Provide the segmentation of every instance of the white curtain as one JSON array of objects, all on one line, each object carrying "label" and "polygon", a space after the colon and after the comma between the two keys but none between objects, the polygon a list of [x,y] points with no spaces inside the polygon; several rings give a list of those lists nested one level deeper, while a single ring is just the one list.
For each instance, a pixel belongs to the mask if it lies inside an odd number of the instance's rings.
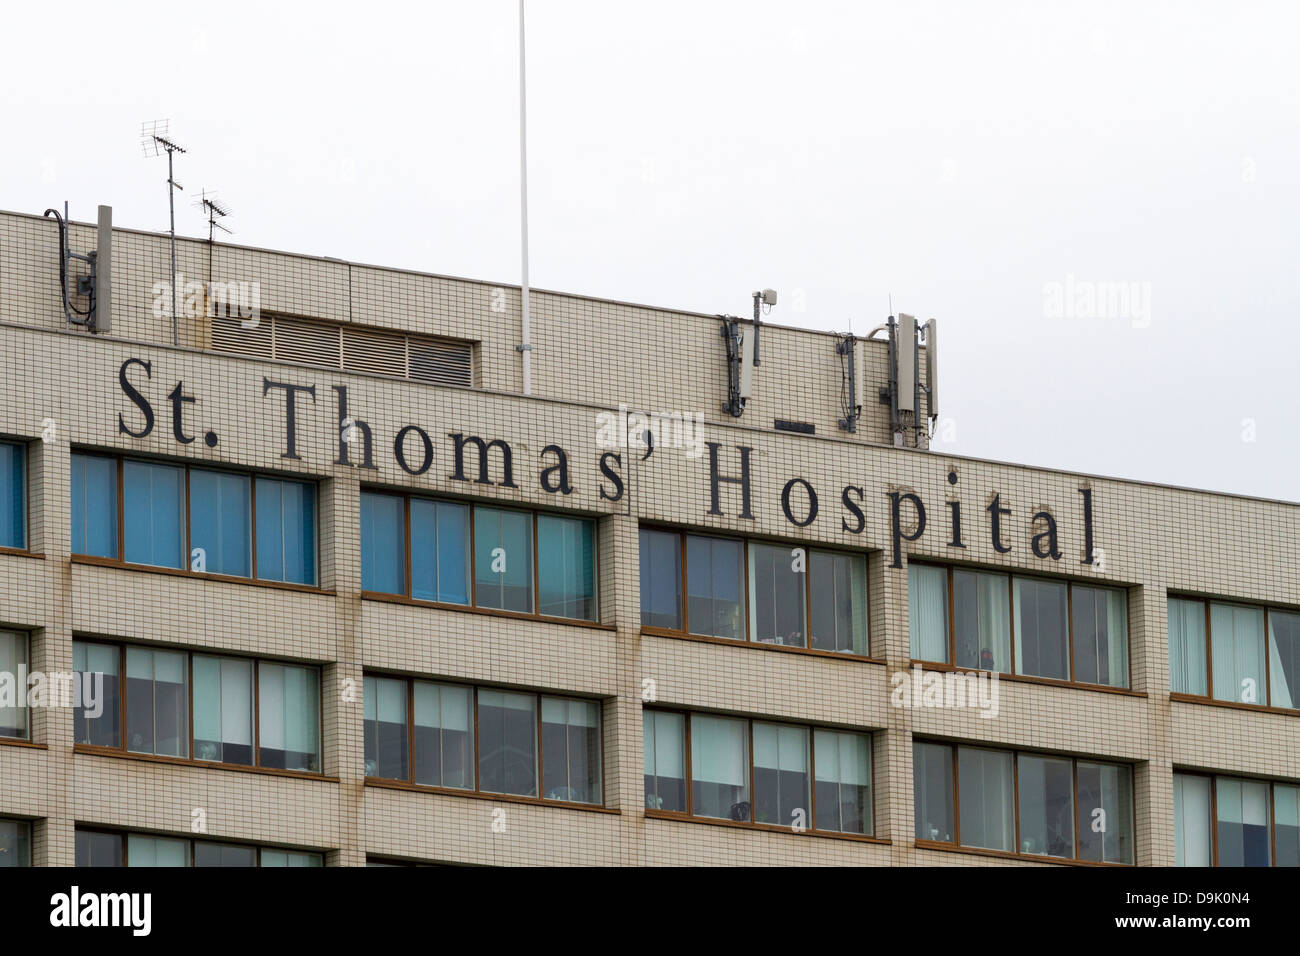
[{"label": "white curtain", "polygon": [[1269,703],[1274,707],[1295,708],[1293,689],[1287,675],[1296,662],[1295,642],[1300,639],[1300,615],[1272,611],[1268,613],[1269,626],[1269,669],[1271,686]]},{"label": "white curtain", "polygon": [[[1126,595],[1124,591],[1107,589],[1099,593],[1105,604],[1105,615],[1108,644],[1106,651],[1109,673],[1109,684],[1113,686],[1128,687],[1128,657],[1127,606]],[[1097,620],[1101,620],[1100,613]]]},{"label": "white curtain", "polygon": [[1264,644],[1263,611],[1258,608],[1217,604],[1211,604],[1211,671],[1215,699],[1260,704],[1266,703]]},{"label": "white curtain", "polygon": [[744,720],[712,717],[697,715],[692,718],[691,734],[692,742],[692,775],[695,780],[744,788],[748,786],[747,726]]},{"label": "white curtain", "polygon": [[128,836],[128,864],[132,867],[184,867],[189,865],[189,841],[132,834]]},{"label": "white curtain", "polygon": [[806,773],[808,768],[808,740],[807,731],[801,728],[770,724],[754,723],[754,767],[792,772]]},{"label": "white curtain", "polygon": [[435,727],[445,731],[468,732],[470,728],[470,705],[471,695],[468,688],[422,682],[417,682],[414,687],[415,707],[415,725],[423,727]]},{"label": "white curtain", "polygon": [[1172,598],[1168,602],[1168,627],[1170,688],[1173,692],[1204,696],[1207,690],[1204,604],[1199,602]]},{"label": "white curtain", "polygon": [[260,719],[260,746],[266,749],[280,750],[317,755],[319,731],[317,711],[318,699],[316,671],[301,667],[270,664],[263,664],[260,671],[259,684],[261,702]]},{"label": "white curtain", "polygon": [[1209,866],[1211,861],[1210,778],[1174,773],[1175,866]]},{"label": "white curtain", "polygon": [[1014,810],[1012,756],[1009,752],[991,751],[961,746],[958,758],[958,775],[960,791],[960,828],[962,845],[1010,851],[1014,849]]},{"label": "white curtain", "polygon": [[908,567],[909,583],[909,614],[911,657],[916,660],[948,663],[947,594],[947,569],[927,565],[913,564]]}]

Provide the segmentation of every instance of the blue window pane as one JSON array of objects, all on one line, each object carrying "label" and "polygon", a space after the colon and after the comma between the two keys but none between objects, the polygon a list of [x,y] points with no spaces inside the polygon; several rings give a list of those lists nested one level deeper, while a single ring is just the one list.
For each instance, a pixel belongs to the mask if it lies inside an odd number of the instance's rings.
[{"label": "blue window pane", "polygon": [[469,507],[461,504],[413,498],[411,502],[411,558],[412,596],[418,599],[457,604],[469,604]]},{"label": "blue window pane", "polygon": [[307,483],[258,477],[256,481],[257,575],[261,579],[312,585],[316,583],[316,547],[315,486]]},{"label": "blue window pane", "polygon": [[405,567],[404,502],[401,497],[363,492],[361,502],[362,590],[399,594],[405,593]]},{"label": "blue window pane", "polygon": [[71,459],[71,553],[110,558],[118,558],[118,539],[117,518],[118,512],[117,463],[115,459],[74,453]]},{"label": "blue window pane", "polygon": [[[250,483],[247,476],[225,472],[193,469],[190,476],[190,527],[191,569],[213,573],[247,577],[251,575]],[[203,564],[194,562],[194,549],[202,549]]]},{"label": "blue window pane", "polygon": [[475,541],[476,604],[480,607],[530,613],[534,611],[532,589],[532,517],[529,513],[479,507],[474,511]]},{"label": "blue window pane", "polygon": [[184,474],[180,467],[128,460],[124,464],[124,526],[125,558],[126,562],[177,568],[182,567],[183,488]]},{"label": "blue window pane", "polygon": [[594,526],[591,521],[540,514],[537,521],[540,613],[544,615],[594,621],[596,611],[594,561]]},{"label": "blue window pane", "polygon": [[0,547],[21,548],[25,546],[25,448],[18,444],[2,443],[0,447]]}]

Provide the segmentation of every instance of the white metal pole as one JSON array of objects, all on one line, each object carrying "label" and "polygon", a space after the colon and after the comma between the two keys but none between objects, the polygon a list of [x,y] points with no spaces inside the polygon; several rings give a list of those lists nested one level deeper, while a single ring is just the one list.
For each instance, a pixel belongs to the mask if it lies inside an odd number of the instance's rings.
[{"label": "white metal pole", "polygon": [[523,394],[531,395],[531,351],[530,328],[527,177],[526,70],[524,0],[519,0],[520,106],[520,161],[521,183],[521,249],[522,271],[521,298],[522,320],[522,344],[520,348],[523,358]]}]

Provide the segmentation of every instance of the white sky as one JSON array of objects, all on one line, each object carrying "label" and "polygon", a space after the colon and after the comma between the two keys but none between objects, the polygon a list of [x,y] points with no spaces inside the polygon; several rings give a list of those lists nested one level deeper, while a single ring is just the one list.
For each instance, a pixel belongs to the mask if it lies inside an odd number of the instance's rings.
[{"label": "white sky", "polygon": [[[534,286],[693,310],[749,314],[749,292],[768,285],[782,292],[771,322],[864,333],[894,309],[941,321],[943,448],[961,454],[1297,500],[1300,345],[1300,5],[1280,3],[892,3],[528,0],[531,279]],[[12,4],[6,10],[0,90],[5,136],[0,155],[0,208],[37,213],[68,199],[78,220],[111,203],[117,226],[166,229],[165,160],[141,158],[140,122],[164,117],[190,152],[179,160],[178,232],[207,235],[193,196],[204,186],[232,204],[237,243],[507,282],[519,281],[516,3],[512,0],[410,4]],[[1113,317],[1051,315],[1050,283],[1139,283],[1150,309]]]}]

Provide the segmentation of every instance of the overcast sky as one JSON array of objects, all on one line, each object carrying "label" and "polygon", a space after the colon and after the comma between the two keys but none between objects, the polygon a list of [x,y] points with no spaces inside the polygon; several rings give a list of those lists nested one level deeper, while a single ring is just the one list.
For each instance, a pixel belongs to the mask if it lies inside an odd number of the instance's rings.
[{"label": "overcast sky", "polygon": [[[898,3],[528,0],[530,223],[533,286],[691,310],[748,314],[752,289],[774,286],[782,295],[770,321],[863,334],[894,309],[941,322],[941,448],[969,455],[1298,501],[1300,348],[1300,5],[1292,3]],[[6,10],[0,208],[36,213],[69,199],[74,218],[92,220],[96,203],[112,204],[117,226],[166,230],[165,160],[141,157],[140,122],[165,117],[189,153],[179,160],[178,232],[205,236],[203,216],[189,204],[200,187],[214,189],[235,209],[233,242],[510,283],[519,281],[517,5],[514,0],[393,4],[16,4]]]}]

